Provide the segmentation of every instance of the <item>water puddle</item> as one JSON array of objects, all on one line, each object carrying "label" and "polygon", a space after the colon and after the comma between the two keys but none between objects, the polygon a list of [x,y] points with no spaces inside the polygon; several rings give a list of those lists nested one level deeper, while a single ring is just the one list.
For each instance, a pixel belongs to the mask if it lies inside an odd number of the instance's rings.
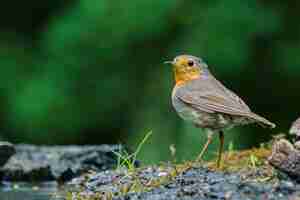
[{"label": "water puddle", "polygon": [[20,182],[16,183],[12,183],[4,182],[5,183],[1,183],[0,190],[0,199],[3,200],[63,200],[64,192],[61,190],[56,182],[36,183],[24,183]]}]

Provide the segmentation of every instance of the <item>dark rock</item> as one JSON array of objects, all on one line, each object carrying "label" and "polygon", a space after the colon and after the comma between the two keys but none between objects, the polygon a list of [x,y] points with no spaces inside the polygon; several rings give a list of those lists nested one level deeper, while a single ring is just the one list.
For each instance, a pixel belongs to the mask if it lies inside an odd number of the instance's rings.
[{"label": "dark rock", "polygon": [[269,158],[269,163],[282,172],[286,173],[289,177],[297,181],[300,181],[300,150],[296,149],[290,142],[284,139],[280,139],[280,140],[274,142],[273,146],[272,147],[272,153],[270,157]]},{"label": "dark rock", "polygon": [[[267,182],[259,182],[254,180],[250,181],[245,181],[235,174],[210,171],[204,168],[190,168],[165,181],[162,181],[158,184],[154,184],[149,187],[149,183],[156,183],[166,177],[173,173],[171,167],[160,169],[156,167],[147,167],[149,168],[139,169],[134,172],[124,170],[107,171],[93,174],[88,177],[76,179],[75,182],[70,184],[73,188],[79,185],[77,193],[75,189],[72,196],[94,199],[96,197],[100,199],[127,200],[194,200],[198,199],[205,200],[255,200],[259,199],[270,200],[284,200],[296,197],[298,196],[297,189],[299,189],[300,185],[285,181]],[[101,199],[98,195],[102,194]]]},{"label": "dark rock", "polygon": [[53,181],[53,180],[65,182],[90,170],[96,171],[100,171],[115,168],[117,164],[117,156],[112,152],[120,152],[124,148],[120,145],[110,145],[88,146],[44,146],[22,145],[16,145],[16,153],[0,170],[0,180],[9,181]]},{"label": "dark rock", "polygon": [[2,167],[9,159],[13,154],[15,154],[16,151],[14,147],[11,143],[5,142],[0,142],[0,167]]}]

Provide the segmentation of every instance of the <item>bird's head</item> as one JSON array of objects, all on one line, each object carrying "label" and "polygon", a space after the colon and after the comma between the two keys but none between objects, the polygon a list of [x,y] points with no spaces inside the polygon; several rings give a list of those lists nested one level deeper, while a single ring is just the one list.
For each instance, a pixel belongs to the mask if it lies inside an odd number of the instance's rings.
[{"label": "bird's head", "polygon": [[173,61],[169,61],[165,62],[170,64],[173,66],[176,84],[177,85],[186,83],[186,82],[194,79],[201,78],[201,76],[206,76],[208,72],[207,65],[201,60],[203,59],[190,55],[179,55],[174,58]]}]

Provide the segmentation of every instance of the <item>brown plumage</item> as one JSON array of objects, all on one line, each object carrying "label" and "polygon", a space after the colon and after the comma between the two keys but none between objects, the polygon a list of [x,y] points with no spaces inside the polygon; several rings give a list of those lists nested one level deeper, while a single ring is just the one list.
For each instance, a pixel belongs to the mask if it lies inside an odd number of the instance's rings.
[{"label": "brown plumage", "polygon": [[197,159],[201,159],[212,139],[212,132],[219,132],[220,140],[221,142],[219,151],[218,166],[220,165],[221,156],[223,147],[223,142],[224,138],[223,131],[238,125],[242,125],[252,123],[257,123],[274,129],[275,124],[260,116],[252,112],[242,99],[224,86],[210,73],[206,64],[201,59],[194,56],[186,55],[182,55],[176,57],[173,61],[169,62],[174,66],[174,71],[176,84],[172,93],[172,102],[175,109],[180,116],[184,119],[192,122],[198,127],[208,130],[208,140]]}]

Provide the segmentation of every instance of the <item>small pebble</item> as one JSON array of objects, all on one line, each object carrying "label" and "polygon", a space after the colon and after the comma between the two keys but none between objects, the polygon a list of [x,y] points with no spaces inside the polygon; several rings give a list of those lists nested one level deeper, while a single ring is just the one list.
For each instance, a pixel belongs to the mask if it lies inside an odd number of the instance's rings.
[{"label": "small pebble", "polygon": [[300,150],[300,141],[298,141],[294,143],[295,148],[298,150]]},{"label": "small pebble", "polygon": [[39,187],[38,186],[34,186],[33,185],[32,190],[37,191],[39,190]]}]

